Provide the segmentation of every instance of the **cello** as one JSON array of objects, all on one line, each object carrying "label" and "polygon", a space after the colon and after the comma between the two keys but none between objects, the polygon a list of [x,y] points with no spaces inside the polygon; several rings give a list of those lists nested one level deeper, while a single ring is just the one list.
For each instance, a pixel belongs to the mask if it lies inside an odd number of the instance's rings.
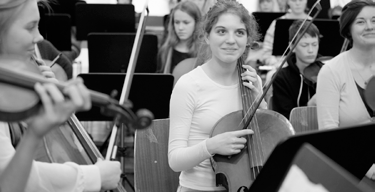
[{"label": "cello", "polygon": [[[270,81],[266,86],[263,93],[260,97],[253,98],[251,91],[243,85],[241,77],[239,80],[243,109],[238,111],[233,112],[225,116],[218,121],[212,130],[211,137],[225,132],[243,129],[252,129],[255,134],[246,136],[247,142],[244,148],[237,154],[229,156],[215,154],[211,159],[212,167],[216,175],[216,185],[223,186],[230,192],[248,191],[251,185],[261,170],[264,163],[277,143],[289,136],[294,134],[294,130],[288,120],[280,114],[273,111],[262,109],[258,109],[262,101],[273,82],[275,77],[292,53],[293,50],[309,27],[306,27],[300,34],[300,31],[307,19],[305,19],[291,42],[297,42],[289,45],[283,55],[283,57],[291,46],[291,49]],[[241,67],[245,63],[242,55],[237,62],[237,70],[240,78],[245,69]],[[317,10],[313,18],[314,20],[319,13],[321,8],[318,0],[311,9],[309,15],[316,6]]]}]

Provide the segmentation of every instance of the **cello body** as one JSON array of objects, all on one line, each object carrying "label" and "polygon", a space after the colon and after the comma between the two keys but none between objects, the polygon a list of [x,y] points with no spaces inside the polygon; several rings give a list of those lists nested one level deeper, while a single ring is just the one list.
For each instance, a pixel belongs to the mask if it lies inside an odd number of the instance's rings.
[{"label": "cello body", "polygon": [[[75,115],[72,115],[67,122],[57,128],[52,130],[44,137],[36,154],[35,160],[44,162],[55,163],[61,163],[72,162],[76,163],[80,165],[88,165],[95,164],[98,158],[104,159],[103,157],[83,127],[79,122]],[[120,182],[118,187],[110,191],[117,192],[127,192]]]},{"label": "cello body", "polygon": [[[254,135],[250,136],[250,141],[248,138],[248,145],[243,148],[239,154],[228,156],[216,155],[212,157],[211,161],[214,171],[216,174],[216,183],[223,186],[230,192],[234,192],[241,191],[241,189],[248,189],[252,182],[256,177],[265,161],[272,151],[276,144],[282,140],[282,139],[294,134],[294,131],[289,121],[282,115],[274,111],[262,109],[257,109],[256,114],[253,120],[258,122],[259,128],[258,130],[254,130]],[[236,111],[225,116],[216,123],[212,132],[211,137],[226,132],[239,130],[243,128],[243,123],[239,124],[239,122],[243,122],[243,111]]]}]

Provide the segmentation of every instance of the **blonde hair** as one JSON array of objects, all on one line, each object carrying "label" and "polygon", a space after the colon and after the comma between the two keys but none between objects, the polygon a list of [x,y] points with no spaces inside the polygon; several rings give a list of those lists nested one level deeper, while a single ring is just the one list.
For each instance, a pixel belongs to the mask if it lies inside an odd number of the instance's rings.
[{"label": "blonde hair", "polygon": [[[19,11],[21,11],[25,4],[25,3],[30,0],[8,0],[7,2],[0,4],[0,55],[2,52],[2,40],[9,29],[10,24],[15,20],[17,15],[18,15]],[[38,3],[42,3],[44,5],[49,8],[48,4],[48,0],[37,0]]]},{"label": "blonde hair", "polygon": [[197,54],[198,47],[196,43],[198,36],[197,30],[201,17],[201,12],[196,4],[192,2],[188,1],[183,1],[185,2],[181,2],[174,7],[170,15],[170,18],[168,24],[168,33],[165,41],[161,47],[159,51],[158,56],[160,59],[160,64],[158,61],[158,72],[162,72],[164,69],[167,59],[169,50],[174,48],[179,42],[180,40],[177,35],[175,31],[174,24],[174,17],[176,10],[180,10],[186,13],[191,16],[194,20],[195,22],[194,31],[192,35],[189,39],[188,42],[189,51],[188,53],[192,56],[190,57],[195,57]]},{"label": "blonde hair", "polygon": [[[273,1],[273,5],[272,12],[281,12],[280,9],[279,4],[277,0],[271,0]],[[260,6],[261,2],[265,1],[263,0],[258,0],[258,9],[259,13],[261,10]]]}]

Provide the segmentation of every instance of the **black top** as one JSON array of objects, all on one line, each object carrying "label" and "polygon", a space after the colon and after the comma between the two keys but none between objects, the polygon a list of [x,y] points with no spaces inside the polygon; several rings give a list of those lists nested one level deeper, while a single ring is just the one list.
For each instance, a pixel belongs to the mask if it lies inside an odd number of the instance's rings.
[{"label": "black top", "polygon": [[178,51],[174,49],[173,49],[171,61],[171,72],[173,72],[174,67],[179,63],[184,60],[191,57],[192,56],[188,53],[183,53]]},{"label": "black top", "polygon": [[[311,82],[302,75],[296,65],[296,57],[293,53],[287,62],[289,66],[282,68],[275,78],[275,79],[272,85],[273,89],[272,102],[272,110],[273,110],[283,115],[289,120],[290,113],[293,108],[301,106],[306,106],[311,97],[316,94],[316,83]],[[311,63],[320,67],[324,64],[319,61],[315,61],[317,62]]]},{"label": "black top", "polygon": [[365,98],[364,91],[364,89],[357,84],[357,83],[356,81],[356,85],[359,93],[361,97],[363,102],[364,102],[366,108],[370,116],[370,117],[374,117],[375,115],[375,113],[368,104]]}]

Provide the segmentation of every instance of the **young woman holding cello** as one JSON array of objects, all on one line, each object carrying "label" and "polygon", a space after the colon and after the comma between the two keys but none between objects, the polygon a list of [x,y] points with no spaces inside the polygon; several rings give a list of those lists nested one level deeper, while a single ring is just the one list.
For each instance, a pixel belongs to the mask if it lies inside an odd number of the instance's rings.
[{"label": "young woman holding cello", "polygon": [[[116,187],[120,178],[121,171],[119,162],[99,161],[94,165],[78,165],[74,163],[56,164],[32,161],[35,150],[41,139],[48,131],[65,121],[71,114],[77,110],[90,108],[90,100],[88,92],[80,79],[68,81],[66,89],[60,92],[54,84],[36,84],[35,89],[40,96],[43,105],[38,111],[26,120],[24,122],[26,129],[20,143],[18,143],[16,152],[11,140],[12,133],[7,122],[0,122],[0,185],[1,191],[83,191],[98,191],[101,189],[112,189]],[[15,58],[20,61],[32,65],[37,65],[34,57],[36,44],[43,39],[38,30],[39,14],[37,4],[39,0],[0,0],[0,56]],[[51,82],[56,81],[53,73],[49,67],[44,65],[43,61],[37,61],[40,65],[39,69],[45,77],[51,80]],[[0,65],[3,66],[10,60],[1,60]]]},{"label": "young woman holding cello", "polygon": [[[243,65],[244,72],[240,74],[237,68],[237,62],[243,55],[248,44],[257,39],[257,23],[245,8],[236,1],[219,0],[208,12],[203,22],[202,35],[212,54],[211,58],[207,62],[182,76],[176,84],[172,93],[170,103],[170,127],[168,157],[170,167],[175,171],[181,171],[179,191],[225,191],[225,188],[216,186],[214,173],[211,166],[210,159],[214,154],[227,155],[233,155],[239,153],[246,143],[244,136],[254,133],[249,129],[226,132],[210,138],[210,134],[217,121],[229,113],[242,109],[239,78],[246,89],[251,90],[251,94],[255,98],[262,93],[261,81],[255,70],[247,65]],[[262,102],[260,108],[266,108],[266,103]]]}]

